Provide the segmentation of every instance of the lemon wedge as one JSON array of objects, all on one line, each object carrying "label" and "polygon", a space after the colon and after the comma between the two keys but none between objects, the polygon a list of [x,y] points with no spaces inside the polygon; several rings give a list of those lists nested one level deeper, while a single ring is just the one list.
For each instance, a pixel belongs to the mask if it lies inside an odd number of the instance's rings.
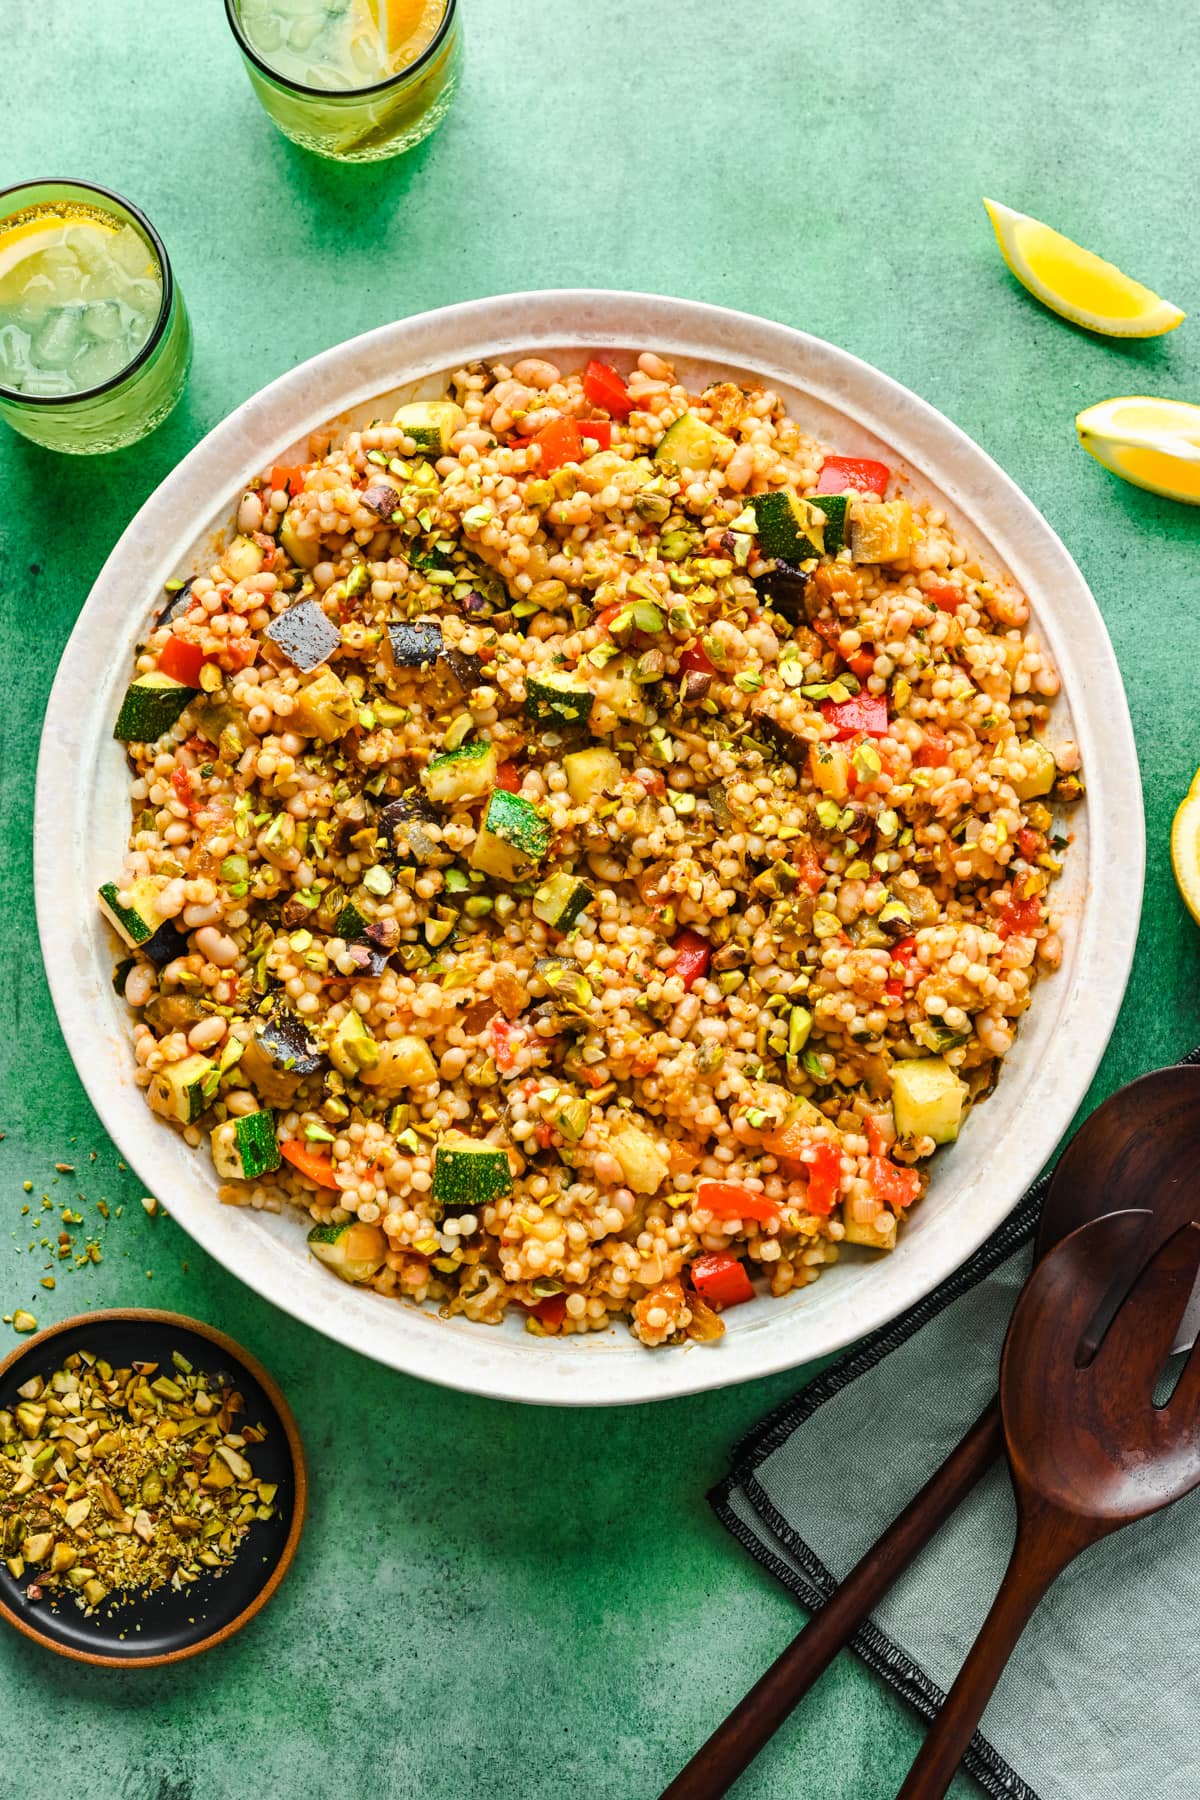
[{"label": "lemon wedge", "polygon": [[1200,771],[1198,771],[1185,798],[1176,812],[1171,831],[1171,863],[1180,893],[1193,917],[1200,924]]},{"label": "lemon wedge", "polygon": [[1200,505],[1200,406],[1148,396],[1124,396],[1104,401],[1077,414],[1076,425],[1082,446],[1111,472],[1130,483],[1184,503]]},{"label": "lemon wedge", "polygon": [[1003,255],[1012,273],[1034,296],[1059,315],[1094,332],[1111,336],[1152,337],[1173,330],[1183,321],[1185,314],[1113,265],[1039,221],[985,197],[984,202]]}]

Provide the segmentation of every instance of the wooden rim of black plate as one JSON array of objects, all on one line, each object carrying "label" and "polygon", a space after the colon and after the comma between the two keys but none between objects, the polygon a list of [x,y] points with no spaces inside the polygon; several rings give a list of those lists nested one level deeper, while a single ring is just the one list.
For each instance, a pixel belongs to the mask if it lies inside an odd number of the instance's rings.
[{"label": "wooden rim of black plate", "polygon": [[[263,1417],[268,1429],[267,1442],[255,1448],[256,1465],[269,1468],[285,1501],[276,1520],[254,1524],[229,1568],[179,1591],[167,1587],[97,1611],[89,1618],[69,1600],[57,1609],[24,1597],[25,1576],[15,1580],[0,1560],[0,1616],[30,1640],[73,1660],[113,1668],[154,1667],[190,1658],[229,1640],[268,1603],[291,1565],[303,1527],[307,1500],[307,1472],[302,1444],[292,1412],[276,1381],[258,1360],[225,1333],[199,1320],[167,1311],[132,1308],[75,1315],[18,1344],[0,1364],[0,1407],[12,1404],[8,1393],[36,1372],[48,1377],[67,1354],[80,1347],[113,1361],[102,1340],[107,1333],[115,1342],[144,1330],[150,1339],[144,1359],[161,1361],[171,1350],[196,1351],[196,1344],[176,1341],[182,1335],[209,1347],[188,1358],[211,1374],[224,1370],[247,1389],[247,1416]],[[139,1634],[148,1619],[153,1622],[153,1642],[147,1651],[117,1649],[131,1631]],[[117,1352],[121,1360],[138,1352]]]}]

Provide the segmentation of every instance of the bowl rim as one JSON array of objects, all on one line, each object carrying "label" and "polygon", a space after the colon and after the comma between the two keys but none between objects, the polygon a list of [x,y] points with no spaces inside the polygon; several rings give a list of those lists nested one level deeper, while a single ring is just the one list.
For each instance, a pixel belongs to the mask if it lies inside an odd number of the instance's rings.
[{"label": "bowl rim", "polygon": [[[522,1342],[350,1289],[320,1294],[298,1265],[228,1232],[230,1209],[175,1194],[171,1212],[207,1251],[268,1300],[350,1348],[397,1369],[463,1391],[538,1404],[603,1405],[676,1397],[778,1373],[841,1349],[891,1320],[946,1279],[1011,1211],[1072,1120],[1108,1042],[1132,966],[1144,877],[1145,835],[1136,751],[1124,688],[1102,617],[1081,572],[1045,518],[984,450],[934,407],[851,352],[790,326],[707,303],[619,290],[559,288],[461,302],[381,326],[322,352],[248,397],[188,453],[146,500],[110,553],[70,636],[51,692],[40,746],[35,803],[35,899],[47,979],[69,1050],[100,1119],[131,1165],[172,1167],[179,1182],[191,1182],[190,1169],[150,1135],[161,1129],[139,1102],[135,1115],[111,1075],[114,1039],[71,989],[87,928],[57,897],[80,889],[79,860],[84,844],[78,773],[102,747],[86,716],[106,644],[129,632],[130,565],[145,604],[244,480],[317,428],[373,400],[481,356],[506,357],[569,345],[580,357],[650,345],[664,354],[779,380],[874,438],[963,512],[1022,582],[1021,567],[1035,573],[1034,620],[1078,664],[1064,691],[1100,804],[1087,812],[1089,897],[1074,932],[1073,971],[1056,1011],[1060,1023],[1042,1051],[1046,1083],[1024,1096],[1029,1130],[1006,1129],[1004,1167],[984,1193],[984,1167],[972,1163],[956,1199],[953,1238],[944,1219],[931,1219],[922,1240],[908,1234],[864,1299],[806,1327],[803,1309],[730,1329],[718,1348],[611,1357],[602,1339],[523,1339],[537,1356],[514,1354]],[[406,1323],[383,1329],[367,1301],[389,1308]]]},{"label": "bowl rim", "polygon": [[117,1669],[154,1667],[187,1660],[224,1643],[249,1623],[274,1595],[291,1566],[305,1522],[308,1490],[306,1458],[294,1415],[277,1381],[256,1357],[226,1333],[202,1320],[167,1310],[139,1308],[111,1308],[74,1315],[46,1327],[19,1342],[0,1363],[0,1381],[30,1353],[70,1330],[119,1322],[134,1322],[187,1330],[206,1339],[252,1375],[267,1394],[283,1426],[294,1474],[295,1494],[292,1517],[286,1539],[270,1575],[246,1606],[231,1620],[198,1640],[170,1651],[149,1655],[121,1657],[83,1650],[59,1640],[13,1610],[0,1594],[0,1617],[31,1641],[73,1661]]}]

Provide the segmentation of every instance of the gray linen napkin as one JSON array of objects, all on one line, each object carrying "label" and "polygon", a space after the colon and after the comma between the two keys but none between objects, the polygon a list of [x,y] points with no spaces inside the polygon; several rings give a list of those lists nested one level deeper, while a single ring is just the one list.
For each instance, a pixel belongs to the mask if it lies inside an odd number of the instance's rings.
[{"label": "gray linen napkin", "polygon": [[[1031,1263],[1033,1235],[1047,1178],[1043,1175],[1002,1228],[940,1289],[819,1376],[736,1446],[733,1473],[708,1496],[721,1522],[810,1610],[821,1603],[933,1471],[993,1394],[1007,1321]],[[1151,1793],[1159,1800],[1195,1800],[1200,1790],[1200,1687],[1190,1655],[1200,1636],[1200,1496],[1193,1497],[1091,1549],[1063,1575],[1039,1609],[1002,1678],[964,1761],[988,1794],[1011,1800],[1120,1800]],[[853,1642],[855,1651],[927,1720],[936,1714],[994,1597],[1011,1549],[1016,1515],[1007,1470],[997,1465],[918,1558]]]}]

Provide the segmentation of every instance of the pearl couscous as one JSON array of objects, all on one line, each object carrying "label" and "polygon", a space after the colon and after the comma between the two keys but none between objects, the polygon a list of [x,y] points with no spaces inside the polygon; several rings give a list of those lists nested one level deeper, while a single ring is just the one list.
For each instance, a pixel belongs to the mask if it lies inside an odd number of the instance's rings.
[{"label": "pearl couscous", "polygon": [[152,1108],[211,1151],[226,1204],[307,1213],[312,1250],[342,1278],[491,1324],[515,1306],[538,1334],[592,1332],[622,1316],[645,1345],[719,1337],[729,1305],[810,1284],[847,1243],[886,1253],[926,1184],[926,1160],[993,1085],[1036,981],[1063,954],[1051,890],[1064,847],[1050,808],[1079,797],[1078,749],[1050,726],[1058,675],[1028,621],[1027,599],[881,462],[826,452],[765,389],[722,382],[694,395],[650,352],[626,376],[598,360],[569,375],[539,357],[457,371],[442,400],[417,402],[250,484],[220,559],[171,591],[141,647],[116,729],[130,756],[133,820],[124,867],[99,898],[128,951],[116,978],[132,1013],[138,1079]]}]

